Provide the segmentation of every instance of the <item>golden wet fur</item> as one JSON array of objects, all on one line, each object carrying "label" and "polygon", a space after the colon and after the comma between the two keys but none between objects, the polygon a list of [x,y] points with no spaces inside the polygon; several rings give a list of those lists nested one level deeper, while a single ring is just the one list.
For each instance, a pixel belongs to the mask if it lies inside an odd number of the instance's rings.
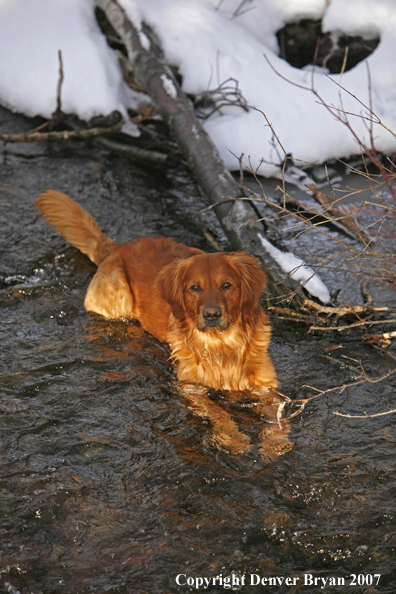
[{"label": "golden wet fur", "polygon": [[170,345],[172,357],[177,367],[178,380],[194,384],[198,383],[215,389],[265,391],[277,385],[276,374],[268,353],[271,331],[268,318],[259,301],[266,281],[265,274],[256,260],[243,253],[217,253],[211,254],[173,242],[171,239],[148,237],[118,246],[104,235],[91,215],[63,193],[47,190],[37,199],[36,204],[41,213],[67,240],[90,258],[99,267],[88,288],[85,300],[86,309],[100,314],[107,318],[137,318],[143,328]]}]

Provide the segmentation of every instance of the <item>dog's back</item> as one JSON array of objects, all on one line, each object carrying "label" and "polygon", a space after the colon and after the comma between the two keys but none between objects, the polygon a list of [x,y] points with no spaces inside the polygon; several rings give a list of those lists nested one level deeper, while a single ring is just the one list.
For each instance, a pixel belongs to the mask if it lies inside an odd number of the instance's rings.
[{"label": "dog's back", "polygon": [[159,271],[175,260],[191,257],[196,254],[200,254],[201,250],[181,245],[163,237],[146,237],[119,246],[104,235],[93,217],[77,203],[63,193],[48,189],[36,201],[36,206],[44,217],[53,225],[65,239],[89,257],[99,267],[89,286],[85,299],[85,310],[94,312],[111,319],[123,319],[135,318],[139,320],[144,328],[160,339],[166,341],[169,306],[154,288],[154,284]]}]

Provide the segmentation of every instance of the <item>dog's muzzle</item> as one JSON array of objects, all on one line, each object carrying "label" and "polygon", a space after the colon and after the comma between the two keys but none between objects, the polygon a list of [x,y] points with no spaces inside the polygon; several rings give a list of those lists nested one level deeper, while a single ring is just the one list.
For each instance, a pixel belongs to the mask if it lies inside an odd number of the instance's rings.
[{"label": "dog's muzzle", "polygon": [[223,315],[222,309],[218,306],[206,306],[202,311],[202,321],[198,328],[199,330],[204,331],[208,329],[212,329],[219,328],[224,330],[228,327],[228,323],[225,319]]}]

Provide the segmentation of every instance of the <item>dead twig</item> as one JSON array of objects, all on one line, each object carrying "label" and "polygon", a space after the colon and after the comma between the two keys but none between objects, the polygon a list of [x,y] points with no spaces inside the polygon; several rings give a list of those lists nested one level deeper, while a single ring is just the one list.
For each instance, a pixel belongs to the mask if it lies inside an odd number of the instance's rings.
[{"label": "dead twig", "polygon": [[78,139],[85,140],[107,134],[116,132],[121,130],[123,124],[122,122],[107,128],[98,127],[86,129],[43,132],[34,132],[23,134],[0,134],[0,138],[5,144],[10,143],[25,142],[48,141]]},{"label": "dead twig", "polygon": [[308,325],[316,324],[320,327],[323,323],[323,327],[327,325],[327,320],[313,314],[308,315],[303,313],[300,311],[295,311],[287,307],[267,306],[267,309],[271,311],[272,314],[275,314],[276,319],[281,320],[286,320],[295,322],[299,322]]},{"label": "dead twig", "polygon": [[194,100],[194,105],[198,117],[203,120],[207,119],[217,111],[221,112],[221,109],[225,107],[239,107],[246,111],[249,111],[249,107],[240,89],[239,88],[239,81],[231,77],[224,81],[215,89],[208,90],[203,93],[196,96]]},{"label": "dead twig", "polygon": [[[342,360],[327,354],[322,354],[321,357],[326,359],[332,362],[332,363],[336,363],[340,365],[343,368],[347,368],[351,370],[360,375],[362,371],[362,365],[360,361],[359,362],[360,366],[359,370],[356,366],[348,364],[343,361]],[[345,359],[349,359],[350,361],[350,358],[343,355],[341,356]]]},{"label": "dead twig", "polygon": [[[358,374],[358,378],[354,381],[323,390],[317,388],[309,385],[303,385],[302,387],[318,392],[310,397],[292,400],[288,397],[279,392],[286,400],[286,404],[294,403],[300,403],[300,408],[287,418],[292,418],[300,414],[309,402],[327,394],[337,391],[341,393],[347,388],[367,383],[376,384],[381,382],[396,373],[396,368],[392,369],[382,376],[376,377],[371,377],[367,375],[361,362],[361,361],[344,356],[345,359],[358,363],[359,367],[345,363],[339,359],[335,359],[327,355],[324,355],[325,358],[342,365],[350,369]],[[333,414],[349,418],[372,418],[396,412],[396,408],[386,412],[369,415],[365,413],[364,415],[352,415],[345,413],[333,412]],[[396,357],[391,354],[386,352],[392,359],[396,360]]]},{"label": "dead twig", "polygon": [[[391,410],[379,413],[359,415],[351,415],[348,413],[341,413],[337,411],[333,411],[333,414],[344,417],[349,418],[373,418],[377,417],[395,413],[396,409]],[[375,384],[380,382],[387,378],[396,373],[396,368],[391,370],[382,376],[377,378],[371,378],[366,375],[363,368],[362,364],[360,362],[361,372],[363,376],[364,374],[364,379],[370,383]],[[396,360],[396,357],[392,354],[386,351],[385,351],[374,345],[373,346],[394,360]]]},{"label": "dead twig", "polygon": [[364,342],[367,344],[372,344],[379,343],[383,345],[384,346],[389,346],[391,343],[391,339],[396,337],[396,331],[391,331],[393,332],[387,332],[380,334],[372,335],[365,338],[364,337]]},{"label": "dead twig", "polygon": [[[371,244],[371,247],[375,247],[373,238],[368,235],[365,230],[360,227],[351,215],[345,208],[339,200],[334,201],[329,197],[320,192],[314,183],[313,184],[307,187],[312,191],[313,196],[318,203],[338,222],[342,225],[365,245]],[[334,202],[336,202],[338,206],[334,206]]]},{"label": "dead twig", "polygon": [[306,297],[303,301],[302,309],[315,309],[316,311],[330,315],[334,315],[337,317],[341,317],[346,315],[369,314],[374,312],[387,311],[389,307],[375,307],[364,305],[354,305],[346,304],[340,307],[334,307],[324,306],[317,303],[307,298]]},{"label": "dead twig", "polygon": [[[168,154],[145,149],[129,144],[119,142],[106,138],[98,137],[94,139],[95,143],[113,152],[115,152],[129,158],[154,162],[152,163],[163,164],[168,158]],[[77,132],[82,130],[84,123],[79,121],[72,117],[64,116],[64,120],[66,125],[72,128]],[[92,119],[87,124],[98,123],[104,123],[111,118],[112,114],[108,116],[100,116]],[[120,112],[112,112],[114,115]],[[120,113],[118,117],[122,117]]]},{"label": "dead twig", "polygon": [[396,323],[396,319],[380,320],[373,320],[369,319],[371,320],[366,320],[353,323],[349,325],[339,326],[330,326],[326,327],[318,326],[313,326],[309,328],[308,333],[314,330],[333,331],[350,330],[350,329],[365,325],[370,325],[392,323]]},{"label": "dead twig", "polygon": [[217,241],[209,231],[205,231],[203,234],[205,238],[208,242],[215,250],[219,252],[223,252],[224,251],[221,247],[219,243]]},{"label": "dead twig", "polygon": [[159,164],[166,162],[168,158],[167,154],[156,151],[148,150],[135,146],[114,141],[106,138],[99,137],[95,139],[95,143],[99,144],[110,151],[115,152],[132,159],[137,159],[151,162]]},{"label": "dead twig", "polygon": [[304,399],[297,399],[292,402],[300,402],[307,403],[323,395],[339,390],[341,394],[346,388],[358,385],[364,383],[369,380],[365,378],[356,381],[345,384],[340,385],[335,387],[324,390],[320,390],[314,387],[308,385],[304,385],[301,387],[310,389],[319,393],[315,395]]},{"label": "dead twig", "polygon": [[347,418],[351,419],[358,418],[373,418],[381,416],[383,416],[391,414],[396,413],[396,409],[393,409],[388,411],[379,413],[372,414],[356,415],[351,415],[348,413],[341,413],[337,411],[333,411],[333,414],[338,416]]},{"label": "dead twig", "polygon": [[296,399],[291,402],[301,402],[306,404],[308,402],[326,394],[339,390],[341,394],[346,388],[358,385],[366,382],[373,383],[378,383],[382,381],[395,373],[396,373],[396,368],[378,378],[369,378],[363,371],[362,375],[364,376],[356,381],[345,384],[324,390],[320,390],[312,386],[304,385],[301,387],[311,389],[319,393],[308,398],[302,399]]},{"label": "dead twig", "polygon": [[363,298],[366,305],[370,307],[373,305],[374,301],[373,297],[369,291],[368,288],[369,283],[368,279],[364,279],[361,284],[361,293]]},{"label": "dead twig", "polygon": [[63,69],[62,54],[61,50],[58,50],[59,66],[59,77],[57,87],[57,108],[56,112],[59,113],[61,112],[61,88],[63,83],[64,77]]}]

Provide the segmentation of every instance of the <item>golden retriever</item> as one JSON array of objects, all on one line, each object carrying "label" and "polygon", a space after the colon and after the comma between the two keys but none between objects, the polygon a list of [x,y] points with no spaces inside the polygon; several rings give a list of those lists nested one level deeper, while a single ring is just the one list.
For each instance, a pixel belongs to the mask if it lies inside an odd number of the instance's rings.
[{"label": "golden retriever", "polygon": [[269,320],[259,301],[267,278],[256,260],[244,253],[208,253],[173,242],[171,239],[148,237],[126,244],[118,245],[105,236],[91,215],[65,194],[48,189],[37,199],[36,204],[42,215],[62,234],[65,239],[84,253],[97,265],[98,269],[88,288],[84,308],[108,318],[134,318],[140,321],[143,328],[170,346],[172,357],[177,366],[177,378],[184,382],[204,385],[211,388],[241,391],[246,390],[265,393],[277,384],[276,374],[268,353],[271,331]]}]

